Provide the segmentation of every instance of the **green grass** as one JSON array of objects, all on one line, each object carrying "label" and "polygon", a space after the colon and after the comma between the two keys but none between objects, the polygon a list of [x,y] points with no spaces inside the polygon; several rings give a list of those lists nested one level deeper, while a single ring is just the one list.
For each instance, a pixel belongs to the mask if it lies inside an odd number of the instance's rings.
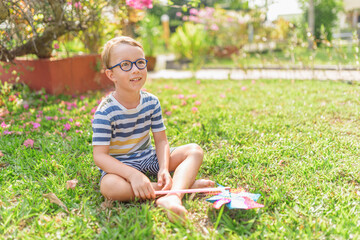
[{"label": "green grass", "polygon": [[231,67],[234,68],[238,67],[243,68],[247,68],[269,66],[274,66],[286,68],[289,67],[300,67],[311,68],[315,66],[348,66],[359,67],[358,57],[360,57],[353,47],[330,48],[324,47],[318,48],[312,52],[305,47],[298,47],[290,48],[288,47],[281,51],[269,51],[262,53],[245,53],[236,55],[236,58],[213,58],[209,57],[204,67],[215,67],[220,68],[222,67],[227,68]]},{"label": "green grass", "polygon": [[[205,151],[205,159],[198,177],[212,179],[221,184],[232,187],[243,187],[253,193],[262,193],[259,202],[265,205],[263,209],[249,210],[224,210],[218,228],[214,229],[219,213],[204,198],[184,199],[184,203],[190,213],[185,227],[170,223],[163,212],[154,206],[153,202],[114,203],[112,207],[106,209],[101,205],[104,201],[98,187],[99,173],[92,160],[91,136],[91,110],[104,93],[100,92],[71,97],[62,96],[56,97],[30,91],[22,87],[11,89],[3,86],[0,103],[2,115],[0,121],[10,125],[5,129],[1,128],[0,149],[4,156],[0,158],[0,239],[184,239],[294,239],[360,239],[360,211],[359,200],[360,194],[359,137],[360,87],[342,82],[318,81],[282,81],[278,80],[246,81],[202,81],[198,85],[195,80],[158,80],[146,83],[146,89],[158,96],[162,103],[164,115],[168,138],[172,147],[194,142],[202,146]],[[46,199],[43,194],[53,192],[67,207],[69,212]],[[24,99],[31,106],[26,110],[8,97],[17,92],[16,99]],[[75,189],[66,189],[66,181],[77,178],[79,182]],[[24,147],[23,142],[30,138],[34,140],[34,148]],[[42,125],[35,129],[30,121],[37,121]],[[45,116],[58,116],[58,120],[46,120]],[[65,123],[70,123],[71,127],[69,131],[64,130]],[[4,116],[5,105],[11,113]],[[5,135],[4,130],[11,131],[12,135]],[[197,113],[191,110],[197,106]],[[178,98],[181,93],[185,99]],[[68,109],[72,102],[74,108]]]}]

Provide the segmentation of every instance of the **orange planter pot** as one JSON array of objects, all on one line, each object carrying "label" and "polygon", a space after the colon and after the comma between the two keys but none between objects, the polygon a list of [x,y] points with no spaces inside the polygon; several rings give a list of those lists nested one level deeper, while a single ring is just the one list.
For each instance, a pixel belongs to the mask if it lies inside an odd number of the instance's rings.
[{"label": "orange planter pot", "polygon": [[108,88],[113,86],[113,82],[108,79],[105,74],[96,69],[100,62],[100,55],[86,55],[82,56],[78,56],[57,60],[44,59],[34,60],[14,60],[15,65],[6,63],[3,67],[0,68],[0,77],[1,81],[14,82],[17,76],[12,73],[14,70],[20,74],[20,81],[28,85],[31,89],[36,90],[45,89],[47,93],[54,94],[73,94],[82,93],[91,90],[96,90]]}]

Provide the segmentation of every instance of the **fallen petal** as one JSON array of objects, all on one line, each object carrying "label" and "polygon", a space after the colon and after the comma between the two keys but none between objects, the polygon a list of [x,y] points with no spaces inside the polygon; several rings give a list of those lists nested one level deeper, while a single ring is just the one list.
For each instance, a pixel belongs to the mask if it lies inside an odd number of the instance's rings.
[{"label": "fallen petal", "polygon": [[76,179],[72,179],[74,180],[68,180],[66,183],[66,188],[69,189],[69,188],[74,189],[76,186],[78,182],[78,180]]}]

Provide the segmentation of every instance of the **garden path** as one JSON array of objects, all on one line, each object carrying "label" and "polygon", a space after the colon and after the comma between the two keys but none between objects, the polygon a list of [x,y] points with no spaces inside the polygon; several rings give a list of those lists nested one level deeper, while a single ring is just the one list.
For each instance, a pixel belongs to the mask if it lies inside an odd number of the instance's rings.
[{"label": "garden path", "polygon": [[251,79],[249,80],[264,79],[278,79],[301,80],[332,80],[355,81],[360,81],[360,71],[355,69],[336,69],[315,67],[315,69],[280,69],[282,68],[274,69],[250,69],[246,70],[238,69],[202,69],[197,71],[193,74],[191,71],[168,69],[165,68],[166,64],[166,60],[172,59],[172,56],[159,56],[157,62],[156,71],[152,72],[148,74],[151,79],[167,78],[168,79],[183,79],[190,78],[194,76],[198,79],[208,79],[221,80],[225,79],[240,80]]}]

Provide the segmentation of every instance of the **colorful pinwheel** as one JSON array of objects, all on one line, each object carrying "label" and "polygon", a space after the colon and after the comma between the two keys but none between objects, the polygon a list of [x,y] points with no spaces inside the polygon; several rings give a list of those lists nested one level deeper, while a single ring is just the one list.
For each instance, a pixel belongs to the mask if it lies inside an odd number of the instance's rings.
[{"label": "colorful pinwheel", "polygon": [[243,188],[232,189],[226,190],[223,186],[219,185],[220,189],[223,188],[221,192],[205,200],[214,203],[213,206],[214,208],[219,209],[225,204],[230,209],[244,209],[261,208],[265,206],[256,202],[262,194],[255,194],[246,192]]}]

